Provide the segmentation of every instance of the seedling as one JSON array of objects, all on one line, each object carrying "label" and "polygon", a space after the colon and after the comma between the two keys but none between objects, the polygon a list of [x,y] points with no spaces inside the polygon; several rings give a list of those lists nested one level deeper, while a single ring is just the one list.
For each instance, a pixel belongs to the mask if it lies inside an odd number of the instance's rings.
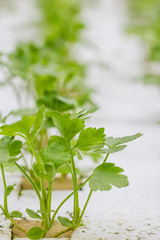
[{"label": "seedling", "polygon": [[[98,190],[105,191],[111,190],[112,185],[119,188],[128,186],[128,178],[122,174],[124,170],[113,163],[107,161],[110,154],[121,151],[127,146],[124,144],[138,138],[143,134],[139,134],[121,138],[105,137],[104,128],[85,128],[85,120],[80,118],[80,114],[70,115],[72,114],[62,114],[56,111],[46,109],[42,106],[35,116],[25,116],[20,121],[7,125],[3,125],[0,129],[0,134],[5,136],[0,139],[0,160],[4,189],[4,204],[0,206],[3,213],[14,225],[25,233],[25,229],[20,228],[15,221],[15,218],[22,217],[22,213],[17,211],[12,212],[10,213],[8,206],[7,198],[14,188],[14,185],[10,186],[6,186],[5,174],[4,170],[5,166],[12,165],[16,166],[28,179],[31,183],[39,200],[39,210],[36,212],[33,210],[27,208],[26,211],[31,218],[38,219],[42,222],[42,227],[33,227],[26,233],[27,237],[31,239],[43,238],[49,230],[51,228],[56,217],[62,225],[66,227],[65,229],[52,237],[57,237],[66,232],[78,228],[82,223],[82,219],[93,192]],[[52,201],[52,184],[54,184],[54,180],[57,173],[62,166],[68,168],[72,176],[74,189],[72,193],[67,196],[59,205],[52,215],[51,205]],[[104,160],[99,166],[94,169],[92,174],[78,187],[77,183],[76,160],[77,157],[83,160],[83,154],[86,153],[96,153],[94,152],[104,155]],[[55,135],[51,136],[46,147],[37,151],[34,145],[34,139],[40,131],[47,116],[51,117],[55,126],[61,135]],[[40,182],[40,188],[37,184],[28,174],[22,166],[18,162],[22,155],[21,150],[23,143],[19,140],[14,139],[17,136],[21,137],[29,146],[34,156],[33,169],[34,173]],[[73,205],[73,215],[72,220],[62,216],[57,216],[60,209],[72,195],[74,196]],[[80,210],[79,203],[79,195],[78,190],[87,183],[89,183],[90,191],[83,208]],[[48,182],[49,188],[45,190],[44,181]]]}]

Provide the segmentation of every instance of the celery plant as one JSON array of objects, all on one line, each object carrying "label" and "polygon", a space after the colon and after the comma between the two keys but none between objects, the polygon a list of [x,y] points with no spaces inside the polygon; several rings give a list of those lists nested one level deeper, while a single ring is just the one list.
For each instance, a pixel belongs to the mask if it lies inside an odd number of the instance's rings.
[{"label": "celery plant", "polygon": [[[35,239],[44,237],[51,227],[56,217],[62,225],[66,227],[65,229],[52,237],[57,237],[67,231],[76,229],[81,224],[87,206],[94,191],[101,190],[107,191],[111,189],[112,185],[119,188],[128,186],[128,180],[126,176],[122,174],[124,170],[113,163],[108,163],[108,158],[110,154],[121,151],[126,147],[125,143],[140,137],[142,134],[139,133],[134,135],[120,138],[106,137],[104,132],[104,128],[86,128],[83,114],[62,114],[56,111],[45,109],[44,106],[40,108],[35,116],[25,116],[20,121],[7,125],[3,125],[0,129],[0,134],[5,136],[0,139],[0,161],[4,187],[4,205],[0,207],[6,218],[10,219],[12,223],[18,227],[14,219],[17,217],[23,217],[21,213],[17,211],[10,213],[8,207],[7,198],[8,196],[14,188],[14,186],[7,186],[5,178],[4,167],[7,165],[15,165],[28,179],[31,183],[39,200],[39,209],[36,213],[34,210],[26,208],[26,211],[29,216],[42,222],[42,228],[36,227],[32,228],[25,234],[31,239]],[[74,188],[72,193],[67,196],[59,205],[52,215],[51,203],[52,201],[51,187],[54,182],[55,176],[61,166],[66,166],[69,170],[72,176],[73,184]],[[82,159],[85,152],[95,152],[104,155],[104,160],[99,166],[94,169],[92,174],[78,187],[77,184],[77,179],[76,164],[75,160],[77,156]],[[28,174],[22,166],[18,162],[22,155],[21,150],[22,142],[13,138],[17,136],[21,137],[29,145],[34,156],[33,169],[34,173],[40,182],[40,188],[36,183]],[[50,137],[47,145],[43,149],[37,150],[34,145],[34,139],[42,128],[46,117],[51,117],[55,126],[61,135],[54,135]],[[74,196],[73,203],[73,215],[72,220],[62,216],[57,216],[59,210],[63,205],[72,195]],[[80,201],[79,197],[78,190],[87,183],[89,182],[90,191],[83,208],[80,210],[79,201]],[[49,188],[45,190],[44,181],[48,182]],[[25,232],[25,228],[20,230]]]}]

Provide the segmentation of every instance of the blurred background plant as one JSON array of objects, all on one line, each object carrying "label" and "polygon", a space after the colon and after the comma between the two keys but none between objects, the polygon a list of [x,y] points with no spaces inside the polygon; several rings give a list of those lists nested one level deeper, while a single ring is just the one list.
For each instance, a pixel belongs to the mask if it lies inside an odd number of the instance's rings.
[{"label": "blurred background plant", "polygon": [[160,36],[160,1],[158,0],[140,0],[142,1],[134,0],[127,0],[128,5],[130,13],[129,25],[127,29],[129,33],[133,34],[137,34],[142,40],[145,45],[146,49],[145,63],[146,63],[144,78],[145,79],[143,79],[146,84],[155,84],[159,86],[160,84],[160,73],[159,69],[160,55],[160,40],[159,42]]},{"label": "blurred background plant", "polygon": [[[5,67],[6,71],[5,78],[1,84],[2,86],[8,84],[13,88],[17,97],[19,108],[29,107],[27,99],[29,98],[33,100],[34,107],[36,102],[39,98],[38,105],[43,101],[44,104],[55,109],[55,104],[59,103],[62,105],[66,105],[61,110],[67,110],[87,104],[93,104],[90,96],[92,91],[85,83],[86,65],[76,60],[72,51],[74,44],[80,40],[81,33],[84,27],[83,23],[80,16],[81,10],[81,4],[77,1],[74,0],[68,1],[69,0],[61,1],[56,0],[52,1],[49,0],[45,1],[41,0],[36,2],[39,9],[40,17],[39,22],[34,23],[39,30],[39,35],[33,41],[21,42],[17,45],[14,51],[6,55],[1,54],[1,65]],[[21,103],[25,93],[25,104]],[[18,78],[18,87],[16,82]]]}]

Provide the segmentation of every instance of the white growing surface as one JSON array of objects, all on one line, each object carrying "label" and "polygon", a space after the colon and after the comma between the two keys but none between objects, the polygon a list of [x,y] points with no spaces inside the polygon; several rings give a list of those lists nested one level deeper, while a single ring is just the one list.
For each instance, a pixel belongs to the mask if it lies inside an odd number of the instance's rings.
[{"label": "white growing surface", "polygon": [[[108,64],[108,69],[92,67],[88,73],[88,83],[98,91],[94,97],[101,109],[94,114],[92,119],[88,125],[99,127],[105,127],[107,136],[123,136],[133,134],[140,131],[145,135],[137,140],[128,144],[128,148],[121,152],[111,156],[109,160],[124,168],[126,173],[129,177],[130,186],[123,189],[119,189],[113,188],[111,191],[105,192],[96,191],[92,197],[84,218],[85,227],[81,227],[74,232],[72,239],[77,240],[79,239],[92,240],[98,239],[111,240],[160,240],[160,176],[159,172],[160,166],[160,127],[157,123],[160,119],[160,106],[159,102],[160,96],[158,87],[154,86],[145,86],[140,80],[144,71],[143,60],[145,49],[143,45],[137,37],[131,36],[127,36],[124,31],[127,20],[127,10],[125,4],[125,0],[99,0],[91,4],[91,2],[86,6],[82,15],[88,26],[84,34],[84,38],[91,42],[86,47],[78,46],[75,50],[78,57],[84,60],[94,61],[101,60]],[[38,209],[38,202],[33,191],[24,191],[21,198],[17,201],[17,191],[14,191],[9,198],[10,210],[22,210],[26,217],[25,208]],[[54,203],[52,207],[55,208],[58,204],[70,191],[55,191],[53,194]],[[72,209],[71,201],[69,201],[58,214],[68,216]],[[81,206],[83,206],[85,200],[89,189],[86,187],[80,192]],[[19,182],[20,177],[14,177],[9,174],[7,179],[8,183]],[[85,159],[81,164],[83,168],[93,166],[92,162],[85,162]],[[4,103],[4,96],[0,92],[0,108],[4,109],[1,104]],[[12,100],[6,99],[6,109],[13,104]],[[10,238],[6,235],[4,240],[8,240]],[[0,199],[2,203],[2,193]],[[96,45],[94,49],[90,48]]]}]

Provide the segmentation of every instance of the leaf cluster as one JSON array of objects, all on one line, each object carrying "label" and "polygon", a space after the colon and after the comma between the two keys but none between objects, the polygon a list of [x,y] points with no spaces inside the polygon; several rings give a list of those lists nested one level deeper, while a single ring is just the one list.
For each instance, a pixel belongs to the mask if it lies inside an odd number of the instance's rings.
[{"label": "leaf cluster", "polygon": [[[120,188],[128,186],[128,177],[122,174],[124,170],[113,163],[106,162],[110,153],[114,153],[123,150],[127,145],[123,145],[138,138],[142,135],[140,133],[130,136],[116,138],[110,137],[106,137],[104,128],[98,128],[86,127],[85,119],[89,113],[95,111],[93,110],[73,114],[65,113],[63,114],[57,111],[49,110],[43,106],[37,111],[36,115],[30,116],[24,116],[21,120],[8,125],[6,124],[0,127],[0,134],[5,136],[0,139],[0,161],[3,178],[4,180],[4,171],[3,166],[6,163],[10,162],[20,169],[25,176],[29,179],[40,201],[40,209],[36,212],[31,209],[26,209],[27,214],[32,218],[41,220],[43,224],[44,228],[35,227],[30,229],[27,233],[27,237],[31,239],[42,238],[51,227],[60,207],[74,194],[74,200],[73,217],[71,220],[62,216],[58,216],[58,219],[62,225],[67,227],[68,230],[77,228],[80,224],[86,207],[81,211],[79,207],[78,189],[77,180],[77,173],[75,156],[82,160],[85,154],[94,154],[106,155],[103,162],[96,167],[88,178],[82,185],[82,186],[89,182],[89,186],[91,190],[89,194],[89,199],[93,191],[109,191],[114,186]],[[74,190],[58,207],[54,212],[52,218],[51,215],[52,185],[57,173],[62,172],[66,173],[70,172],[72,177]],[[35,159],[33,163],[32,170],[39,182],[39,185],[34,178],[29,177],[24,168],[17,163],[21,156],[22,142],[13,138],[17,136],[23,138],[28,144]],[[60,134],[51,136],[46,146],[39,149],[35,149],[34,140],[42,130],[45,122],[49,116]],[[0,206],[5,216],[13,221],[12,219],[22,217],[22,214],[18,211],[14,211],[9,213],[7,205],[7,198],[14,189],[14,185],[4,186],[5,188],[4,197],[5,207]],[[45,189],[44,183],[46,180],[49,184],[49,188]]]}]

